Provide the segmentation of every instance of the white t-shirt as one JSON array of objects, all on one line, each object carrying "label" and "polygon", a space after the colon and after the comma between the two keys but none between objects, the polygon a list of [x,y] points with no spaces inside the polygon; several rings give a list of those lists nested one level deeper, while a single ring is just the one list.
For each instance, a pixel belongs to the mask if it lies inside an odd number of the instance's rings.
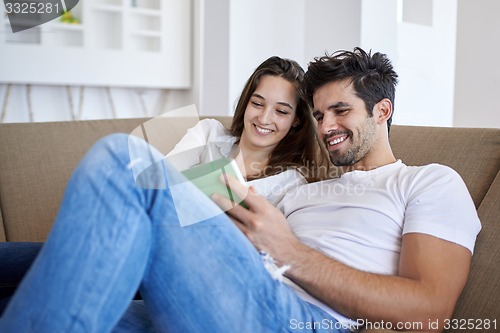
[{"label": "white t-shirt", "polygon": [[[419,167],[406,166],[401,161],[397,162],[368,171],[354,171],[346,173],[337,179],[303,185],[288,192],[278,206],[282,211],[299,240],[329,256],[354,268],[369,272],[395,276],[398,272],[398,265],[402,236],[407,233],[423,233],[435,236],[461,245],[473,252],[476,237],[481,227],[474,204],[463,181],[455,171],[445,166],[435,164]],[[287,281],[303,299],[320,307],[342,322],[349,320],[312,297],[291,281]]]},{"label": "white t-shirt", "polygon": [[[229,156],[234,145],[238,138],[231,135],[227,129],[218,121],[213,119],[205,119],[198,122],[198,124],[188,130],[186,134],[179,142],[172,151],[167,154],[167,161],[177,169],[181,171],[199,164],[205,163]],[[246,184],[254,187],[256,191],[274,205],[280,201],[285,193],[293,187],[307,183],[304,177],[296,170],[290,169],[275,175],[259,179],[248,181]]]}]

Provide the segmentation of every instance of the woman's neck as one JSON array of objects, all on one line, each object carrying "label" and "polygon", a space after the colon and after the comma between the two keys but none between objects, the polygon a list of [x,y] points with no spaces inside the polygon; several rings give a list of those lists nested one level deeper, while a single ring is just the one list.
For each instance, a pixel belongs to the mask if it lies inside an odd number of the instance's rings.
[{"label": "woman's neck", "polygon": [[253,148],[248,146],[244,142],[240,141],[238,145],[232,154],[236,161],[238,166],[246,178],[253,176],[259,175],[268,166],[269,158],[271,152],[267,150],[260,148]]}]

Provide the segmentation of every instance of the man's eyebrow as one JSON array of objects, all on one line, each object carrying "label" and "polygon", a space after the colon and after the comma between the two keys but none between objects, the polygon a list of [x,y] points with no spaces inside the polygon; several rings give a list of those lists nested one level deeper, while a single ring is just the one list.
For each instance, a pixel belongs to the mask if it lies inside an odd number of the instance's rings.
[{"label": "man's eyebrow", "polygon": [[334,104],[333,104],[328,107],[328,110],[331,110],[344,107],[351,107],[351,104],[350,104],[346,102],[338,102]]},{"label": "man's eyebrow", "polygon": [[[349,107],[352,105],[346,102],[338,102],[336,103],[331,105],[326,109],[329,110],[334,110],[338,108]],[[313,114],[312,112],[313,117],[315,117],[323,113],[322,111],[318,110],[313,110]]]},{"label": "man's eyebrow", "polygon": [[[277,104],[285,106],[291,109],[292,110],[294,110],[293,106],[288,103],[284,102],[277,102]],[[259,94],[255,93],[253,93],[252,96],[265,100],[265,98]]]}]

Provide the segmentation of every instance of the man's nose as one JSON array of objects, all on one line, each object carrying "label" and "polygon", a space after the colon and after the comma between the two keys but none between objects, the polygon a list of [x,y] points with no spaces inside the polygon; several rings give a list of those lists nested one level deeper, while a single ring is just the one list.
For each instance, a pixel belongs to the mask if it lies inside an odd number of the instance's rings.
[{"label": "man's nose", "polygon": [[338,129],[338,125],[335,116],[330,114],[325,114],[321,123],[319,126],[320,127],[319,129],[321,134],[326,135],[335,130]]}]

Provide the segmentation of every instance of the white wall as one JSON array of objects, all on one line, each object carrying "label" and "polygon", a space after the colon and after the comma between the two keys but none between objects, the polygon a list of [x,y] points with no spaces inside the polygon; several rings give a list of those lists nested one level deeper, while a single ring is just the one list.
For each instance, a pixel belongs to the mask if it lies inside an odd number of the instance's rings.
[{"label": "white wall", "polygon": [[304,46],[305,62],[310,62],[316,57],[323,56],[326,52],[330,54],[338,50],[343,49],[350,50],[354,47],[360,45],[361,31],[361,0],[307,0],[305,8],[305,42]]},{"label": "white wall", "polygon": [[500,112],[498,100],[500,85],[500,64],[499,60],[500,48],[500,21],[498,17],[500,10],[500,1],[496,0],[458,0],[458,18],[456,62],[455,109],[453,121],[453,126],[464,127],[493,127],[500,128]]},{"label": "white wall", "polygon": [[361,30],[361,40],[359,45],[365,50],[370,50],[387,54],[392,61],[396,64],[398,57],[398,42],[397,5],[397,1],[391,0],[363,0],[361,8],[361,18],[360,22]]},{"label": "white wall", "polygon": [[[500,22],[495,16],[500,10],[500,2],[496,0],[397,0],[411,6],[421,5],[423,12],[412,11],[406,18],[409,22],[398,22],[397,1],[390,0],[192,0],[193,4],[193,85],[190,89],[165,92],[157,89],[145,89],[143,96],[150,116],[194,103],[202,115],[226,115],[232,113],[235,101],[248,77],[257,65],[272,54],[292,58],[305,67],[313,58],[338,49],[350,49],[358,45],[388,54],[393,61],[400,76],[400,83],[397,89],[394,123],[418,125],[500,127],[494,97],[500,84],[500,65],[495,59],[500,50]],[[71,116],[65,87],[53,86],[32,86],[32,99],[35,121],[70,120]],[[112,114],[105,88],[86,87],[82,119],[111,118]],[[144,117],[138,90],[112,87],[117,117]],[[5,122],[29,121],[25,86],[12,86]],[[3,104],[6,85],[0,84],[0,108]],[[74,104],[78,104],[78,88],[74,88]],[[432,9],[430,21],[428,16],[430,4]]]},{"label": "white wall", "polygon": [[[79,111],[79,99],[80,87],[72,87],[74,108],[75,114],[80,111],[81,119],[93,119],[117,117],[123,118],[134,117],[153,116],[168,110],[196,102],[198,97],[195,89],[179,90],[142,89],[110,87],[115,113],[111,105],[107,93],[108,89],[104,87],[97,87],[85,86],[83,104]],[[0,83],[0,121],[10,122],[41,121],[61,121],[73,119],[66,86],[46,85],[32,85],[30,90],[23,84],[9,85],[5,83]],[[10,38],[10,27],[0,19],[2,23],[0,27],[0,38]],[[18,70],[22,70],[25,66],[21,63],[10,64]],[[64,72],[69,77],[76,74],[68,67]],[[195,32],[187,43],[196,42]],[[43,66],[43,59],[40,60],[39,66]],[[29,104],[31,104],[32,117],[31,118]],[[0,13],[2,20],[5,13]],[[49,30],[41,33],[49,34]],[[187,0],[195,2],[201,0]],[[2,3],[0,10],[4,8]],[[197,12],[195,8],[193,15]]]},{"label": "white wall", "polygon": [[[171,107],[175,107],[175,101],[171,98],[175,97],[175,92],[170,92],[157,89],[146,89],[110,88],[115,111],[114,115],[105,87],[85,87],[83,104],[80,111],[80,87],[71,87],[75,115],[80,113],[82,120],[110,118],[116,117],[120,118],[143,117],[156,115]],[[35,85],[31,86],[31,94],[26,85],[15,84],[11,86],[8,100],[5,111],[1,113],[5,122],[27,122],[31,120],[38,122],[73,120],[66,86],[47,86]],[[7,89],[7,84],[0,84],[0,105],[4,106]],[[146,111],[143,110],[140,94],[143,95]],[[30,119],[29,103],[31,103],[33,119]]]},{"label": "white wall", "polygon": [[239,0],[230,2],[230,27],[229,46],[230,52],[229,69],[229,107],[226,114],[232,114],[236,102],[247,79],[261,62],[273,55],[294,59],[304,66],[304,37],[305,25],[304,12],[305,0],[261,0],[243,1]]},{"label": "white wall", "polygon": [[[394,119],[395,124],[438,126],[453,126],[453,107],[455,76],[456,15],[457,11],[456,0],[434,0],[430,9],[426,1],[419,3],[425,8],[432,10],[432,24],[428,25],[425,20],[421,24],[403,21],[397,26],[398,38],[397,42],[398,56],[396,63],[396,68],[399,75],[399,84],[397,89]],[[418,5],[417,1],[411,1],[412,5]]]}]

